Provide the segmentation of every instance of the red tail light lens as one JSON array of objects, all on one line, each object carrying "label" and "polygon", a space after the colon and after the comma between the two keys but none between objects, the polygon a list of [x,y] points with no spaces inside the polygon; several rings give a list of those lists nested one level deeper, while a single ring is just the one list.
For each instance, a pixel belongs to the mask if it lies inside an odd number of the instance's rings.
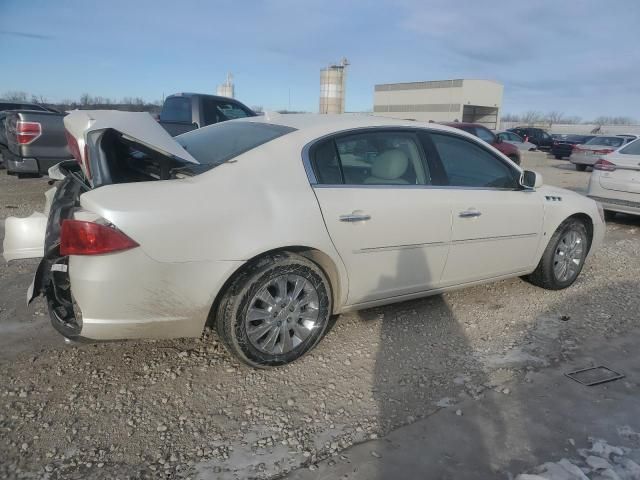
[{"label": "red tail light lens", "polygon": [[21,145],[26,145],[31,143],[41,136],[41,124],[37,122],[33,122],[17,121],[15,131],[17,143]]},{"label": "red tail light lens", "polygon": [[603,159],[599,159],[593,166],[594,171],[595,170],[606,171],[615,171],[617,166],[613,163],[607,160]]},{"label": "red tail light lens", "polygon": [[91,222],[65,219],[62,223],[60,246],[60,253],[62,256],[75,255],[97,255],[117,252],[137,247],[139,244],[115,228]]},{"label": "red tail light lens", "polygon": [[80,148],[78,143],[75,137],[66,130],[65,129],[65,134],[67,141],[68,146],[70,151],[72,155],[81,166],[85,166],[87,177],[91,178],[91,174],[88,155],[88,150],[87,145],[85,145],[84,152],[84,161],[81,153]]}]

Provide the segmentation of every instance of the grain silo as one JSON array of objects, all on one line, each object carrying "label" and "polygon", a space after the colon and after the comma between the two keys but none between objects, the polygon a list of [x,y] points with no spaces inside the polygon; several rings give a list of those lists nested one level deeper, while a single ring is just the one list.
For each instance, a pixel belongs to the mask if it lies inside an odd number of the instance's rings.
[{"label": "grain silo", "polygon": [[321,70],[320,81],[320,102],[319,113],[323,114],[334,113],[343,113],[345,109],[345,104],[346,68],[349,64],[345,57],[339,64],[333,64]]},{"label": "grain silo", "polygon": [[230,98],[234,98],[234,90],[233,77],[231,73],[227,73],[227,80],[222,84],[217,86],[217,95]]}]

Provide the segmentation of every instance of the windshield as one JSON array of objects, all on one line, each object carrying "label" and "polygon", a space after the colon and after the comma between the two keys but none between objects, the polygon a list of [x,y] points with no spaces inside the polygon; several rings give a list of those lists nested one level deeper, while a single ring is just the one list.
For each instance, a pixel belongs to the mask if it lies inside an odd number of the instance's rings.
[{"label": "windshield", "polygon": [[212,168],[250,150],[295,130],[289,127],[259,122],[237,121],[231,121],[213,125],[185,133],[176,137],[175,140],[191,154],[206,169]]},{"label": "windshield", "polygon": [[598,145],[612,147],[617,148],[624,144],[624,139],[620,137],[595,137],[584,144],[586,145]]}]

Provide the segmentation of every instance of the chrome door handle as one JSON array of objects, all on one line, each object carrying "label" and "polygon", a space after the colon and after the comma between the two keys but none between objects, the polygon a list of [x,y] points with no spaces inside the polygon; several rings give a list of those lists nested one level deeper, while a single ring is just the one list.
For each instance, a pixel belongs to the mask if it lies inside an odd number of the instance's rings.
[{"label": "chrome door handle", "polygon": [[354,222],[367,221],[371,219],[371,215],[365,214],[356,213],[355,212],[351,214],[342,215],[338,218],[342,222]]},{"label": "chrome door handle", "polygon": [[467,211],[463,211],[459,212],[459,217],[464,218],[471,218],[478,217],[482,215],[482,213],[476,210],[465,210]]}]

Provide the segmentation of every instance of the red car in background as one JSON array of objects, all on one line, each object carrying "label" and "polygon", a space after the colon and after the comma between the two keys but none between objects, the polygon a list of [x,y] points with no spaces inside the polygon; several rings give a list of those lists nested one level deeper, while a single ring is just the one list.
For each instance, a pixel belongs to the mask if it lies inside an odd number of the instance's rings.
[{"label": "red car in background", "polygon": [[519,165],[521,161],[520,157],[520,153],[517,147],[510,143],[504,142],[496,135],[487,128],[480,124],[459,122],[453,122],[449,123],[442,123],[445,125],[463,130],[473,135],[490,144],[514,162]]}]

